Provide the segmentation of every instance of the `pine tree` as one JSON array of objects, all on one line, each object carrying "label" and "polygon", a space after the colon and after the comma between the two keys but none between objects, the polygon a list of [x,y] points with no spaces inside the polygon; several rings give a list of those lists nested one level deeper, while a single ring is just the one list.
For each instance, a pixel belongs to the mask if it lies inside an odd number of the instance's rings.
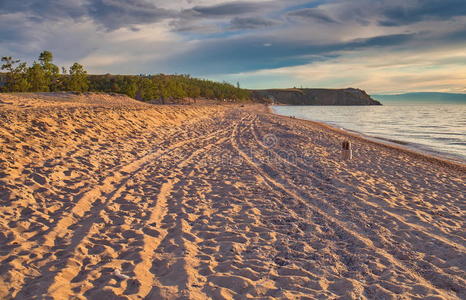
[{"label": "pine tree", "polygon": [[70,67],[69,72],[69,76],[67,81],[66,88],[67,90],[74,91],[83,92],[88,90],[89,88],[87,73],[84,69],[84,67],[78,63],[75,63]]},{"label": "pine tree", "polygon": [[[29,90],[30,86],[27,76],[27,63],[21,63],[20,60],[15,60],[11,57],[2,57],[1,61],[3,62],[1,69],[3,70],[7,70],[5,87],[3,89],[4,91],[11,92],[25,92]],[[19,64],[16,66],[14,65]]]},{"label": "pine tree", "polygon": [[53,61],[53,54],[49,51],[44,51],[40,53],[39,57],[39,61],[42,68],[45,74],[45,76],[49,90],[54,91],[59,90],[59,83],[60,85],[59,78],[59,67],[52,63]]},{"label": "pine tree", "polygon": [[28,69],[27,74],[30,85],[29,91],[34,92],[47,92],[49,91],[49,87],[50,81],[41,65],[39,63],[35,62],[34,62],[32,66]]}]

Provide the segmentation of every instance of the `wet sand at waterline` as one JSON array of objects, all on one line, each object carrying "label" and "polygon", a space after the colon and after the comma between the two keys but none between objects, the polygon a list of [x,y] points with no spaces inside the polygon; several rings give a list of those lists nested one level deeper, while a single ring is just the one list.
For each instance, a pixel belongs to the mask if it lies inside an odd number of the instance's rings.
[{"label": "wet sand at waterline", "polygon": [[[260,106],[160,106],[144,104],[125,97],[99,94],[73,95],[69,94],[15,95],[1,94],[0,99],[0,188],[0,299],[462,299],[466,298],[465,201],[465,167],[368,141],[316,123],[273,115]],[[354,159],[342,160],[340,147],[343,140],[351,140]]]}]

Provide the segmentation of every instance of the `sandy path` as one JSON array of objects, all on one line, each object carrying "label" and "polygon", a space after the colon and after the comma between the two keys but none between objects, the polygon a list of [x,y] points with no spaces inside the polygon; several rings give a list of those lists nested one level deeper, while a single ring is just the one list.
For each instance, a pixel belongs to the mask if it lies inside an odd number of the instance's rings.
[{"label": "sandy path", "polygon": [[[34,98],[34,104],[22,98],[19,109],[10,98],[3,115],[10,122],[1,127],[2,148],[0,262],[0,297],[7,299],[51,298],[56,299],[414,299],[464,299],[466,282],[464,214],[465,210],[465,170],[418,159],[407,153],[349,137],[355,146],[355,160],[342,162],[338,149],[344,135],[311,123],[273,115],[246,107],[150,107],[134,103],[131,107],[115,106],[103,99],[95,108],[89,99],[72,102],[73,111],[59,112],[43,99]],[[27,116],[21,115],[23,106],[30,110]],[[22,127],[41,128],[40,132]]]}]

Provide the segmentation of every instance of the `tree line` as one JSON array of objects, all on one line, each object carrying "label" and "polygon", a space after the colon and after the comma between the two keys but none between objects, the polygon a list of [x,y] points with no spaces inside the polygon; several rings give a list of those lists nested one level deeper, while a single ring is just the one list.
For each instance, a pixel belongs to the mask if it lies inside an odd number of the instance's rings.
[{"label": "tree line", "polygon": [[250,98],[250,91],[238,87],[226,82],[221,83],[192,77],[188,75],[166,75],[162,74],[152,75],[89,75],[82,65],[75,63],[68,69],[62,67],[60,73],[60,68],[53,63],[53,54],[49,51],[44,51],[39,54],[38,60],[33,62],[32,66],[11,57],[1,57],[2,64],[1,68],[5,73],[1,74],[0,92],[53,92],[57,91],[92,92],[108,92],[125,94],[130,97],[145,101],[157,99],[163,103],[182,98],[203,98],[234,101],[243,101]]},{"label": "tree line", "polygon": [[7,56],[1,58],[2,64],[1,69],[6,72],[3,76],[3,80],[4,84],[1,88],[3,92],[38,92],[61,91],[88,91],[89,85],[87,74],[82,65],[75,63],[67,70],[63,66],[61,75],[58,65],[53,64],[53,54],[49,51],[44,51],[39,54],[38,61],[33,62],[32,66],[29,66],[25,63]]}]

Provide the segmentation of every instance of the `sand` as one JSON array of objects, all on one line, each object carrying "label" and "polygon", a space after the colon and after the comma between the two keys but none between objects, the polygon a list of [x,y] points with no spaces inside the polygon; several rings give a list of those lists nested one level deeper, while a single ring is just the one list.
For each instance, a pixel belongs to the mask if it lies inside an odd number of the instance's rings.
[{"label": "sand", "polygon": [[[123,96],[96,94],[34,94],[0,95],[0,299],[462,299],[466,299],[465,200],[465,167],[374,143],[315,123],[273,115],[257,105],[237,106],[160,106],[143,104]],[[352,141],[354,158],[348,162],[341,158],[340,143],[345,139]]]}]

